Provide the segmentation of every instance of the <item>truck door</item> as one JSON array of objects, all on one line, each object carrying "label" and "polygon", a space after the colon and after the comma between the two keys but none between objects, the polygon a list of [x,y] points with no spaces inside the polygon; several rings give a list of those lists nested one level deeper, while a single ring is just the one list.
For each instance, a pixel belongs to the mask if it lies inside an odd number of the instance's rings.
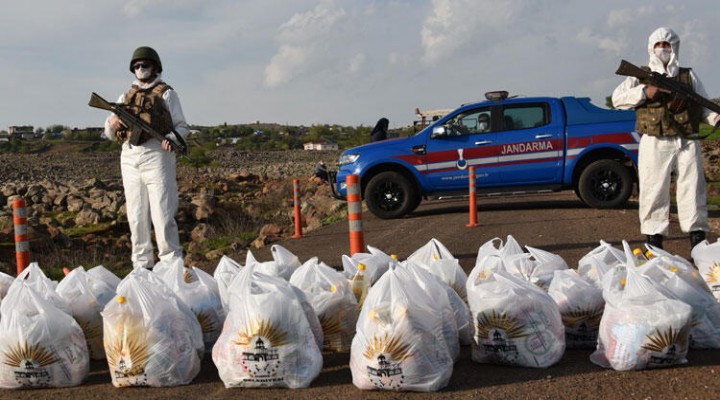
[{"label": "truck door", "polygon": [[498,162],[502,172],[502,180],[504,184],[517,185],[546,184],[562,181],[564,134],[564,125],[562,116],[552,114],[551,103],[543,102],[536,103],[510,104],[502,106],[502,116],[498,123],[502,125],[502,129],[498,134],[496,139],[498,146]]},{"label": "truck door", "polygon": [[427,144],[427,169],[424,173],[428,176],[428,181],[435,189],[448,190],[466,190],[468,185],[469,166],[476,166],[476,186],[480,187],[496,185],[500,180],[496,164],[498,160],[496,141],[497,134],[493,126],[493,110],[489,107],[484,107],[461,112],[451,118],[441,126],[436,127]]}]

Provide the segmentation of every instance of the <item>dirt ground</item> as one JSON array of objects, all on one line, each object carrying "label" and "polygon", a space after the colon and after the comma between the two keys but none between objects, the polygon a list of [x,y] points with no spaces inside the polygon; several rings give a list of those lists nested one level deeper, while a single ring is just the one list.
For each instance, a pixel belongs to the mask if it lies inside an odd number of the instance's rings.
[{"label": "dirt ground", "polygon": [[[124,399],[133,398],[166,399],[295,398],[301,399],[348,398],[392,399],[399,398],[528,399],[720,399],[720,350],[690,350],[686,366],[644,371],[620,372],[599,368],[589,361],[590,350],[568,350],[561,362],[547,369],[518,368],[475,363],[470,360],[470,347],[463,347],[461,358],[455,365],[450,385],[438,393],[366,392],[353,387],[348,353],[325,353],[323,371],[308,389],[297,390],[273,389],[225,389],[209,356],[204,359],[200,374],[191,385],[171,388],[136,388],[116,389],[111,385],[106,363],[93,363],[90,377],[85,384],[72,388],[19,391],[0,391],[1,399]],[[642,245],[637,219],[637,205],[633,203],[623,210],[598,210],[586,208],[571,193],[479,199],[479,227],[466,228],[469,217],[467,202],[462,200],[426,202],[412,216],[399,220],[384,221],[365,213],[363,222],[365,243],[405,258],[432,238],[440,240],[460,261],[464,269],[469,272],[475,264],[476,253],[480,245],[493,238],[511,235],[520,243],[559,254],[572,267],[576,267],[579,259],[597,245],[601,239],[617,245],[625,238],[634,248]],[[280,243],[304,261],[313,256],[330,265],[341,266],[341,255],[349,252],[347,223],[338,223],[306,234],[303,238],[286,240]],[[673,222],[670,235],[666,239],[665,249],[687,258],[690,251],[688,239]],[[252,251],[259,261],[271,260],[269,248]],[[720,215],[714,210],[710,216],[716,218]],[[709,239],[716,240],[714,233]]]}]

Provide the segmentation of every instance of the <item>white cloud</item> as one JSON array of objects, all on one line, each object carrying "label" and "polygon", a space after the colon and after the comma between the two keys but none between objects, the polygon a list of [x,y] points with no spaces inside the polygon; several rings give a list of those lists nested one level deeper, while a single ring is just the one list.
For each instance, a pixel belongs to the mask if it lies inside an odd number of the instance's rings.
[{"label": "white cloud", "polygon": [[332,2],[322,2],[310,11],[295,14],[280,27],[276,39],[279,44],[278,52],[274,55],[265,69],[265,84],[270,87],[275,87],[288,82],[314,66],[323,69],[322,62],[331,60],[323,50],[327,45],[332,43],[332,37],[338,25],[347,14],[343,9],[335,9]]}]

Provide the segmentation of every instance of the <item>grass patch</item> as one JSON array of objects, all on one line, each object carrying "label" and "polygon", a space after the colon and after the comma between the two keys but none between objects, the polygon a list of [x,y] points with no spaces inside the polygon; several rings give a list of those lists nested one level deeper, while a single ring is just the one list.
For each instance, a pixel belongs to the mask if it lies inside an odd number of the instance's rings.
[{"label": "grass patch", "polygon": [[63,231],[66,235],[70,237],[83,236],[89,234],[94,234],[106,231],[112,226],[112,222],[104,222],[93,225],[85,226],[76,226],[64,229]]}]

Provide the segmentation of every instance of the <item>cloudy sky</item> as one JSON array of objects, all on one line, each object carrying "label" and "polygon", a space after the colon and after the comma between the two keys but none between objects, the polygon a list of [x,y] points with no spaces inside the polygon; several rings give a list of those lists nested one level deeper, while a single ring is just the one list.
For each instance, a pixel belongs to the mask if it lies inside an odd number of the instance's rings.
[{"label": "cloudy sky", "polygon": [[411,124],[416,106],[421,109],[453,108],[463,103],[482,99],[485,91],[504,89],[515,95],[588,96],[599,106],[622,79],[613,73],[622,58],[643,65],[647,62],[647,37],[657,26],[671,26],[681,37],[680,61],[697,72],[711,97],[720,97],[720,10],[717,0],[685,1],[583,0],[92,0],[29,0],[4,2],[0,20],[3,31],[0,40],[0,130],[12,125],[32,125],[43,128],[53,124],[81,127],[101,125],[106,114],[86,105],[92,91],[113,100],[129,87],[132,76],[127,67],[134,48],[147,44],[159,51],[164,67],[164,79],[178,91],[189,124],[206,125],[245,123],[255,120],[300,125],[330,123],[371,126],[382,116],[390,118],[392,128]]}]

